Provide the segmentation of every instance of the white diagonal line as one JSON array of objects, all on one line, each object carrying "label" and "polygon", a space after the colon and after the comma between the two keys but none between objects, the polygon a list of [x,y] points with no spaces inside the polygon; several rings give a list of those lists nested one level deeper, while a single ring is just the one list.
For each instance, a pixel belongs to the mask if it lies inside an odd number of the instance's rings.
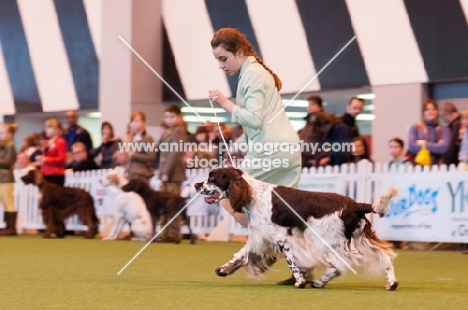
[{"label": "white diagonal line", "polygon": [[116,274],[119,275],[137,258],[158,236],[163,231],[188,207],[188,205],[201,193],[197,192],[193,198],[188,202],[186,204],[172,219],[153,236],[139,252],[135,254],[131,260]]},{"label": "white diagonal line", "polygon": [[358,274],[357,273],[335,250],[331,247],[329,243],[328,243],[313,229],[311,225],[300,216],[283,198],[272,188],[273,193],[288,207],[317,237],[338,257],[354,274]]},{"label": "white diagonal line", "polygon": [[133,49],[129,43],[119,35],[118,34],[118,38],[136,55],[153,73],[179,98],[188,107],[192,110],[192,112],[196,114],[204,124],[206,122],[194,109],[190,104],[177,93],[177,91],[172,88],[169,83],[166,82],[160,74],[148,64],[144,58],[137,52]]},{"label": "white diagonal line", "polygon": [[[322,69],[318,72],[300,89],[298,93],[283,106],[283,110],[298,96],[304,91],[304,89],[308,87],[321,73],[324,70],[345,50],[356,38],[356,36],[354,36],[339,52],[328,62],[325,65]],[[283,111],[279,110],[275,115],[268,123],[270,123],[275,119],[279,116],[278,115]]]}]

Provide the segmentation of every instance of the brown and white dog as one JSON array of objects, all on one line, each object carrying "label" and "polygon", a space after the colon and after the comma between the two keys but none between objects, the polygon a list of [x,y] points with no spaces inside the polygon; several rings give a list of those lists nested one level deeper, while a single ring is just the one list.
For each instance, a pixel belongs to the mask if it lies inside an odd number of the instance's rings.
[{"label": "brown and white dog", "polygon": [[[374,204],[358,203],[348,197],[332,193],[310,192],[271,184],[259,181],[237,169],[231,168],[218,168],[210,172],[208,179],[195,185],[196,190],[205,196],[206,203],[214,203],[224,199],[228,199],[234,211],[247,213],[249,219],[247,243],[230,261],[216,269],[217,276],[224,276],[232,274],[241,267],[246,267],[248,274],[255,277],[266,270],[270,259],[264,255],[274,249],[283,253],[296,280],[295,287],[301,288],[306,286],[307,280],[314,267],[326,266],[325,274],[318,280],[312,282],[313,287],[320,288],[336,276],[347,271],[349,265],[360,266],[365,270],[372,270],[379,267],[384,270],[387,276],[386,290],[396,290],[398,283],[394,273],[393,261],[396,255],[390,244],[379,239],[372,230],[370,221],[364,215],[377,212],[382,218],[388,212],[390,201],[398,193],[394,187],[384,192]],[[290,210],[290,205],[296,213]]]}]

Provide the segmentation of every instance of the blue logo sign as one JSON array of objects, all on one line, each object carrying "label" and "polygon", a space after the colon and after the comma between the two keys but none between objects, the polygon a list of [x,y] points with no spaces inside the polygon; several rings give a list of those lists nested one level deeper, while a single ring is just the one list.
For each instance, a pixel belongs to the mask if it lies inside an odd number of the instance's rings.
[{"label": "blue logo sign", "polygon": [[386,217],[389,217],[401,215],[405,218],[409,216],[414,213],[430,213],[436,213],[438,208],[436,198],[438,196],[439,190],[434,190],[430,188],[417,189],[416,185],[414,184],[409,187],[407,191],[408,194],[405,198],[404,196],[400,199],[392,199],[390,206],[390,210]]}]

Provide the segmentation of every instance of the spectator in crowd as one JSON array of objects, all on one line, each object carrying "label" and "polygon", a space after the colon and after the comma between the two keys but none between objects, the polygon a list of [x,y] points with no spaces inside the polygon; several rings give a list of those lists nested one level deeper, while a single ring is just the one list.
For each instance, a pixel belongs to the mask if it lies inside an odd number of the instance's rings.
[{"label": "spectator in crowd", "polygon": [[154,148],[153,150],[146,148],[150,146],[154,147],[155,142],[152,136],[146,132],[146,117],[145,113],[138,111],[131,113],[131,119],[128,138],[127,136],[127,143],[132,143],[135,147],[139,145],[139,147],[127,152],[127,167],[126,173],[128,178],[137,178],[145,181],[149,183],[149,181],[154,174],[154,164],[156,156]]},{"label": "spectator in crowd", "polygon": [[351,141],[354,145],[354,149],[352,150],[351,155],[348,161],[348,163],[357,163],[361,161],[362,160],[366,160],[372,163],[374,163],[373,162],[370,156],[370,151],[367,143],[365,139],[361,137],[356,137]]},{"label": "spectator in crowd", "polygon": [[[159,173],[161,182],[162,182],[160,190],[163,192],[175,195],[180,196],[181,192],[181,183],[186,180],[186,166],[184,149],[172,152],[165,151],[160,147],[160,165]],[[165,109],[164,120],[168,127],[163,137],[161,138],[160,145],[163,143],[169,146],[173,143],[176,143],[180,145],[180,141],[187,142],[188,139],[183,121],[181,112],[179,107],[175,106],[170,106]],[[179,217],[174,219],[170,226],[164,231],[162,233],[158,241],[163,242],[173,242],[180,239],[179,233],[180,235],[181,218]],[[161,225],[165,225],[169,219],[165,216],[163,216]]]},{"label": "spectator in crowd", "polygon": [[458,157],[460,162],[464,163],[467,168],[468,168],[468,119],[468,110],[464,110],[461,114],[461,126],[459,132],[459,137],[461,140],[461,144]]},{"label": "spectator in crowd", "polygon": [[393,165],[397,170],[399,166],[406,165],[410,164],[410,163],[405,155],[404,150],[404,142],[402,139],[398,138],[394,138],[389,141],[390,155],[392,156],[392,160],[387,164],[390,169]]},{"label": "spectator in crowd", "polygon": [[206,167],[201,167],[195,164],[199,162],[194,159],[202,160],[200,159],[210,160],[217,157],[216,150],[214,149],[210,149],[210,144],[208,138],[209,132],[205,126],[199,126],[196,131],[194,137],[194,141],[193,141],[196,145],[196,149],[185,153],[188,165],[191,161],[193,165],[189,165],[190,168],[208,168]]},{"label": "spectator in crowd", "polygon": [[[213,141],[214,152],[216,157],[223,157],[226,152],[225,150],[227,149],[232,142],[231,138],[232,132],[232,126],[229,126],[223,123],[220,123],[218,127],[217,125],[214,131],[214,137],[215,137]],[[223,136],[227,145],[227,146],[224,145]]]},{"label": "spectator in crowd", "polygon": [[[238,146],[237,148],[234,143],[230,145],[229,154],[226,152],[223,155],[223,159],[225,159],[227,165],[233,165],[229,156],[230,153],[233,161],[234,161],[234,165],[236,166],[241,163],[246,154],[247,153],[243,152]],[[234,126],[232,131],[231,140],[231,141],[235,142],[242,137],[244,133],[243,130],[242,125],[238,124],[239,125]]]},{"label": "spectator in crowd", "polygon": [[[160,135],[158,138],[158,143],[159,143],[166,132],[168,127],[164,121],[163,120],[160,124],[159,129],[160,129],[159,133]],[[158,150],[156,153],[154,169],[159,171],[160,161],[160,153]]]},{"label": "spectator in crowd", "polygon": [[17,126],[10,124],[0,124],[0,202],[3,206],[4,212],[4,220],[7,228],[0,230],[0,235],[7,236],[16,235],[16,223],[17,213],[15,207],[13,194],[14,190],[14,179],[13,170],[16,157],[16,151],[13,138],[14,134],[17,130]]},{"label": "spectator in crowd", "polygon": [[422,145],[425,144],[427,149],[431,152],[431,164],[436,165],[441,163],[442,155],[445,154],[448,149],[450,141],[450,131],[447,127],[439,125],[438,118],[439,115],[438,110],[438,106],[436,102],[432,100],[429,100],[424,103],[423,110],[423,120],[410,127],[408,143],[408,151],[413,159],[420,150]]},{"label": "spectator in crowd", "polygon": [[[332,165],[340,165],[346,162],[350,155],[344,144],[351,143],[352,137],[352,132],[350,128],[344,124],[342,122],[337,116],[332,113],[322,112],[319,112],[311,115],[309,121],[309,125],[304,128],[300,135],[300,139],[309,143],[309,146],[313,143],[320,148],[320,151],[314,150],[313,148],[309,147],[309,149],[305,148],[302,157],[303,167],[314,167]],[[335,143],[340,145],[340,150],[334,152],[331,147]],[[328,145],[323,143],[329,143],[329,147],[323,148]]]},{"label": "spectator in crowd", "polygon": [[461,125],[460,114],[457,109],[455,105],[451,102],[444,102],[441,107],[441,116],[443,120],[447,123],[450,130],[450,139],[448,149],[443,156],[443,163],[447,165],[453,164],[458,165],[458,155],[460,148],[461,139],[459,137],[459,133]]},{"label": "spectator in crowd", "polygon": [[312,95],[307,98],[308,104],[307,108],[307,112],[308,114],[312,113],[323,112],[323,108],[322,97],[317,95]]},{"label": "spectator in crowd", "polygon": [[14,177],[15,183],[21,183],[21,177],[25,175],[30,170],[36,169],[35,168],[31,163],[27,154],[23,152],[19,152],[16,157],[16,161],[14,167]]},{"label": "spectator in crowd", "polygon": [[85,144],[81,142],[75,142],[72,146],[72,151],[73,161],[65,167],[68,169],[72,169],[75,172],[83,171],[92,170],[98,169],[98,167],[92,158],[88,155]]},{"label": "spectator in crowd", "polygon": [[88,131],[82,127],[78,125],[78,116],[76,111],[67,111],[66,115],[68,127],[64,134],[64,138],[67,143],[67,152],[71,152],[71,146],[76,142],[81,142],[85,144],[88,153],[93,147],[91,137]]},{"label": "spectator in crowd", "polygon": [[364,100],[356,97],[352,97],[349,101],[346,108],[346,112],[341,118],[342,122],[346,125],[352,130],[353,138],[360,136],[358,128],[355,122],[356,118],[356,116],[362,113],[365,102]]},{"label": "spectator in crowd", "polygon": [[48,182],[64,186],[65,180],[65,170],[67,143],[61,136],[62,132],[62,127],[60,121],[55,118],[50,118],[45,121],[45,135],[47,140],[44,140],[41,161],[41,170],[44,177]]},{"label": "spectator in crowd", "polygon": [[42,155],[41,141],[42,137],[43,134],[34,133],[25,137],[23,140],[23,145],[21,148],[20,152],[25,154],[28,158],[30,162],[35,162],[40,158],[36,156],[38,156]]},{"label": "spectator in crowd", "polygon": [[[315,114],[323,111],[322,108],[322,99],[320,96],[316,95],[312,95],[307,98],[308,103],[307,110],[307,116],[305,117],[306,123],[305,127],[299,130],[298,132],[299,136],[301,133],[306,127],[311,125],[312,121],[315,117]],[[308,133],[304,135],[308,135],[311,133]]]},{"label": "spectator in crowd", "polygon": [[205,126],[207,128],[208,132],[208,136],[209,140],[213,141],[215,139],[215,135],[214,130],[215,132],[215,128],[214,124],[209,121],[207,121],[202,125]]},{"label": "spectator in crowd", "polygon": [[92,158],[94,158],[96,165],[102,169],[108,169],[116,167],[116,162],[114,160],[114,155],[119,149],[119,143],[123,142],[115,136],[113,126],[108,122],[103,122],[101,126],[102,136],[102,144],[98,148],[94,149],[90,152]]}]

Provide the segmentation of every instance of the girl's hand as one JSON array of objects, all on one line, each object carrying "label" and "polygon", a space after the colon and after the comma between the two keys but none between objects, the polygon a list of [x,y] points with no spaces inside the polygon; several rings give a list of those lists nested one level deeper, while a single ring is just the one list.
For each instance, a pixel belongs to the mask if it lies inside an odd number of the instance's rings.
[{"label": "girl's hand", "polygon": [[234,103],[228,99],[218,90],[209,90],[209,99],[213,102],[217,104],[221,107],[224,108],[227,112],[231,113],[234,106]]},{"label": "girl's hand", "polygon": [[417,145],[421,146],[427,141],[423,140],[417,140],[416,143]]},{"label": "girl's hand", "polygon": [[161,182],[167,182],[168,180],[168,176],[167,175],[163,175],[162,177],[161,175]]}]

